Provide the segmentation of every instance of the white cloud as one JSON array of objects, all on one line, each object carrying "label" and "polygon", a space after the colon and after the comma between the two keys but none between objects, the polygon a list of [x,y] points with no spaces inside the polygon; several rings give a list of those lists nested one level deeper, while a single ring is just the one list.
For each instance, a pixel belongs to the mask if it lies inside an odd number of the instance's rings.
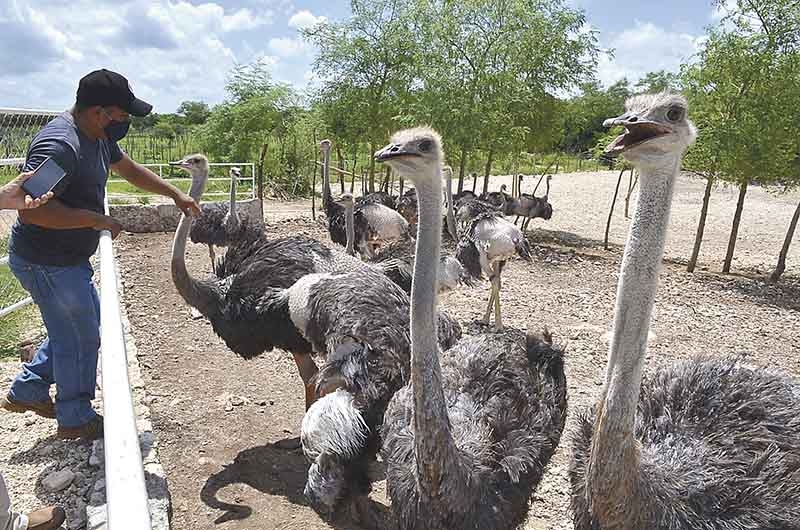
[{"label": "white cloud", "polygon": [[649,72],[662,70],[677,72],[680,66],[698,52],[704,42],[704,36],[669,31],[652,23],[637,21],[633,28],[621,32],[605,35],[602,40],[604,45],[614,50],[614,58],[603,55],[599,58],[598,79],[607,86],[623,78],[635,82]]},{"label": "white cloud", "polygon": [[302,10],[297,12],[290,17],[288,23],[289,27],[300,29],[308,28],[327,21],[326,16],[321,16],[317,17],[307,10]]},{"label": "white cloud", "polygon": [[280,57],[298,57],[308,55],[313,51],[313,47],[301,39],[292,37],[284,37],[280,38],[273,38],[269,40],[268,47],[271,52]]},{"label": "white cloud", "polygon": [[238,62],[247,62],[261,50],[249,51],[238,46],[242,57],[238,57],[231,45],[238,43],[236,33],[254,30],[272,23],[273,11],[269,4],[259,7],[227,9],[217,0],[195,5],[185,0],[155,3],[148,0],[74,0],[69,3],[58,0],[40,0],[35,3],[0,0],[0,62],[3,66],[3,74],[0,78],[0,106],[20,106],[56,109],[67,108],[72,102],[78,80],[89,71],[103,67],[114,69],[129,77],[138,96],[155,103],[157,112],[173,112],[181,100],[202,99],[212,104],[223,100],[225,83],[231,68]]}]

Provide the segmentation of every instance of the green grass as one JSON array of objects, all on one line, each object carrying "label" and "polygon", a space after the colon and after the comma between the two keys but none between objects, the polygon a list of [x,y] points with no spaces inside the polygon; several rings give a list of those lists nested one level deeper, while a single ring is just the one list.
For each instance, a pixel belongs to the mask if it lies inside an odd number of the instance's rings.
[{"label": "green grass", "polygon": [[[33,304],[8,315],[0,318],[0,358],[4,357],[15,356],[21,341],[37,331],[41,326],[41,319],[37,309]],[[7,265],[0,265],[0,307],[6,307],[27,297],[27,294],[14,277]],[[0,238],[0,257],[7,254],[7,238]]]}]

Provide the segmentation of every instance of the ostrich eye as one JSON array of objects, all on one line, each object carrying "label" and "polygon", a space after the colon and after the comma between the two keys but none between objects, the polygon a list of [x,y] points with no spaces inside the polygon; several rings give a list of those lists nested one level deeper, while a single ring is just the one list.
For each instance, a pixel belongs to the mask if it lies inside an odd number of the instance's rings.
[{"label": "ostrich eye", "polygon": [[428,152],[431,150],[432,146],[432,142],[429,140],[423,140],[423,141],[419,143],[418,148],[421,152]]},{"label": "ostrich eye", "polygon": [[683,118],[684,112],[682,108],[674,106],[670,108],[667,113],[667,119],[672,122],[676,122]]}]

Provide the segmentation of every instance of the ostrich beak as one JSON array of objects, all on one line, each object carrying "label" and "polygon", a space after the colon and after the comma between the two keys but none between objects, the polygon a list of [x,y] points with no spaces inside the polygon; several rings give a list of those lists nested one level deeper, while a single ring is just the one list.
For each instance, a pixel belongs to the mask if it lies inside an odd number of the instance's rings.
[{"label": "ostrich beak", "polygon": [[397,158],[407,156],[420,156],[419,153],[412,149],[410,149],[405,145],[393,144],[389,144],[375,153],[374,156],[375,160],[379,162],[385,162]]},{"label": "ostrich beak", "polygon": [[184,159],[177,161],[169,162],[169,165],[175,167],[179,167],[185,169],[190,169],[190,165],[186,159]]},{"label": "ostrich beak", "polygon": [[660,123],[655,122],[651,120],[643,119],[633,113],[626,113],[618,117],[606,119],[603,123],[603,127],[624,126],[626,131],[614,139],[605,149],[605,153],[611,155],[619,154],[631,148],[642,144],[652,139],[672,133],[672,129]]}]

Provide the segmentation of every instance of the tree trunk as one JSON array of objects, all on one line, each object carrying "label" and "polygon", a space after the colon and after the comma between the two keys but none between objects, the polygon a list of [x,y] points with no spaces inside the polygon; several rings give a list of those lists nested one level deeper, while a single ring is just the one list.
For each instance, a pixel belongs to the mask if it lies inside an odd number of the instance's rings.
[{"label": "tree trunk", "polygon": [[391,173],[390,172],[390,168],[387,164],[385,167],[384,173],[384,177],[380,187],[381,191],[388,193],[389,185],[389,181]]},{"label": "tree trunk", "polygon": [[610,228],[614,209],[618,194],[621,182],[625,170],[624,168],[620,171],[613,198],[608,216],[605,230],[604,241],[604,249],[608,251],[608,245]]},{"label": "tree trunk", "polygon": [[462,147],[459,165],[459,172],[457,193],[461,193],[463,189],[464,179],[464,174],[467,161],[468,153],[466,147]]},{"label": "tree trunk", "polygon": [[704,233],[711,193],[714,181],[714,177],[707,177],[707,181],[702,204],[693,250],[687,265],[687,272],[693,273],[697,263]]},{"label": "tree trunk", "polygon": [[400,176],[399,179],[399,196],[402,196],[404,192],[404,177]]},{"label": "tree trunk", "polygon": [[474,194],[476,190],[477,180],[477,173],[475,172],[473,172],[473,180],[472,191]]},{"label": "tree trunk", "polygon": [[726,255],[722,271],[724,273],[729,273],[734,254],[743,207],[748,184],[747,179],[740,184],[740,190],[735,213],[733,221]]},{"label": "tree trunk", "polygon": [[[369,179],[369,184],[368,189],[370,193],[375,191],[374,190],[375,164],[375,160],[374,156],[370,156]],[[376,149],[374,142],[370,142],[370,153],[375,153]]]},{"label": "tree trunk", "polygon": [[485,168],[485,173],[483,185],[483,194],[485,195],[488,191],[489,177],[491,170],[493,160],[494,152],[492,148],[489,151],[487,160]]},{"label": "tree trunk", "polygon": [[631,197],[634,190],[638,181],[638,174],[634,180],[634,169],[631,167],[629,179],[628,188],[625,199],[625,208],[624,215],[626,219],[630,218],[629,213],[629,206]]},{"label": "tree trunk", "polygon": [[777,282],[785,270],[786,257],[788,253],[798,222],[800,219],[800,202],[797,207],[791,221],[781,250],[779,256],[778,262],[775,269],[770,277],[770,282]]}]

